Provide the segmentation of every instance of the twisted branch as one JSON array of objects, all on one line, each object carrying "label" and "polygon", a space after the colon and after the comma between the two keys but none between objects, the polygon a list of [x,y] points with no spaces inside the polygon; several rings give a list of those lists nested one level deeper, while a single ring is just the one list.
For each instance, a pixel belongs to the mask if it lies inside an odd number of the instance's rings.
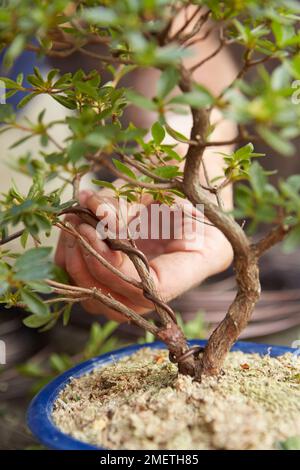
[{"label": "twisted branch", "polygon": [[[119,250],[128,255],[135,267],[142,282],[138,282],[134,279],[130,278],[122,273],[108,262],[97,252],[87,242],[70,223],[65,222],[64,226],[94,257],[112,272],[117,275],[122,279],[143,290],[144,297],[152,302],[155,310],[161,322],[161,326],[154,333],[152,327],[152,323],[146,320],[138,314],[133,315],[133,311],[124,306],[121,310],[121,303],[116,301],[115,305],[111,304],[114,299],[101,293],[97,294],[98,290],[94,289],[89,293],[106,305],[122,313],[140,327],[152,332],[157,338],[161,339],[167,344],[172,360],[178,362],[179,371],[185,374],[194,375],[195,366],[194,363],[197,352],[193,350],[192,354],[187,354],[189,350],[186,339],[181,329],[177,324],[176,316],[172,309],[162,300],[155,285],[147,259],[143,253],[137,248],[133,240],[129,239],[124,240],[108,238],[105,240],[111,249],[115,250]],[[79,206],[75,206],[61,211],[60,215],[69,213],[73,213],[80,217],[83,221],[96,228],[99,220],[95,214],[88,209]],[[86,291],[81,291],[82,294],[86,294]],[[60,291],[61,295],[67,292]],[[64,225],[60,221],[59,225]]]}]

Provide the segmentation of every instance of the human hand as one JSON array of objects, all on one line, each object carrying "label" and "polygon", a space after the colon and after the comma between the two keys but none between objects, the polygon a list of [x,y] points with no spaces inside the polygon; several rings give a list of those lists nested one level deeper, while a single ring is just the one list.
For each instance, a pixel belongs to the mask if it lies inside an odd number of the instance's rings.
[{"label": "human hand", "polygon": [[[224,270],[229,266],[232,260],[232,251],[231,246],[222,233],[214,227],[203,222],[203,217],[199,220],[189,216],[184,218],[184,230],[179,231],[183,234],[177,239],[182,218],[175,219],[184,212],[195,215],[192,205],[181,207],[182,202],[178,200],[178,206],[173,210],[174,216],[171,220],[170,236],[164,239],[162,235],[162,219],[158,228],[158,240],[150,236],[145,239],[136,239],[137,247],[148,257],[151,274],[159,294],[164,301],[169,301],[201,282],[208,277]],[[143,314],[153,309],[153,304],[143,296],[143,291],[121,279],[105,267],[91,254],[70,234],[62,232],[59,241],[55,258],[56,262],[67,271],[73,283],[78,286],[85,287],[95,287],[99,289],[105,294],[109,294],[122,303],[138,313]],[[96,230],[91,226],[81,222],[76,216],[68,215],[67,220],[75,226],[78,231],[94,249],[115,267],[127,276],[139,280],[135,267],[127,256],[121,252],[111,250],[106,242],[100,238]],[[96,214],[100,204],[105,203],[106,216],[115,217],[116,201],[112,197],[109,190],[104,189],[97,193],[82,191],[80,197],[80,203],[88,208]],[[126,320],[121,314],[109,308],[98,301],[89,299],[83,303],[83,307],[91,314],[105,314],[108,318],[120,321]],[[152,210],[155,202],[142,200],[146,207],[149,229],[149,234],[157,222],[154,218]]]}]

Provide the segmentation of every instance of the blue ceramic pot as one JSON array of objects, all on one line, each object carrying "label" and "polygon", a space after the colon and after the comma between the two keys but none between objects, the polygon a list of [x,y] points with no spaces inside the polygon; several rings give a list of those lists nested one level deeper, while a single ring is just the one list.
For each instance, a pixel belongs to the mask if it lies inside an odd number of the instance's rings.
[{"label": "blue ceramic pot", "polygon": [[[32,401],[29,408],[27,418],[28,426],[37,439],[48,448],[59,450],[99,450],[99,448],[77,440],[61,432],[54,424],[51,416],[54,403],[59,393],[68,383],[70,378],[79,377],[90,372],[95,368],[106,366],[112,362],[132,354],[141,348],[145,347],[149,347],[153,349],[165,348],[165,345],[159,342],[146,344],[129,346],[118,350],[112,353],[108,353],[98,357],[91,359],[72,368],[59,376],[41,390],[37,396]],[[273,357],[279,356],[289,352],[295,353],[295,349],[279,346],[273,346],[261,344],[241,342],[237,342],[232,349],[234,351],[241,351],[247,353],[258,353],[262,355],[270,354]],[[189,341],[189,345],[205,345],[206,341],[198,340]]]}]

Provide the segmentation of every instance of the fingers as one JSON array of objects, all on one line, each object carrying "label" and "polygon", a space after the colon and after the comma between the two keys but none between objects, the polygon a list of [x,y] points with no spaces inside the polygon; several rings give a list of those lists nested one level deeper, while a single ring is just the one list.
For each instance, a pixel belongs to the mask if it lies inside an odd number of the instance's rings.
[{"label": "fingers", "polygon": [[[81,253],[86,265],[86,267],[90,274],[94,278],[103,285],[109,288],[114,292],[125,295],[128,300],[148,309],[151,308],[151,303],[143,295],[142,290],[137,288],[129,283],[123,280],[117,275],[113,273],[99,262],[96,257],[91,254],[83,247],[81,247]],[[130,259],[124,254],[119,251],[114,251],[109,248],[106,242],[99,238],[95,229],[86,224],[81,224],[78,228],[79,232],[98,253],[102,255],[105,259],[129,278],[133,278],[139,281],[140,279],[134,266]]]},{"label": "fingers", "polygon": [[[170,300],[201,281],[207,277],[209,269],[209,265],[205,262],[205,256],[199,251],[184,251],[160,255],[149,262],[152,275],[156,288],[164,300]],[[82,258],[85,263],[85,268],[93,279],[113,292],[125,296],[131,302],[148,310],[153,308],[153,304],[144,297],[142,290],[135,287],[123,280],[104,266],[91,254],[84,247],[80,247]],[[97,237],[97,232],[91,227],[85,224],[78,226],[79,231],[93,248],[128,277],[139,280],[138,274],[132,262],[126,255],[110,250],[105,242]]]},{"label": "fingers", "polygon": [[[59,266],[64,269],[66,269],[65,260],[66,235],[66,233],[62,230],[61,230],[54,258],[54,262]],[[76,226],[80,223],[80,219],[77,216],[69,214],[64,218],[64,221],[69,221],[72,225]]]},{"label": "fingers", "polygon": [[165,253],[152,259],[150,263],[153,272],[155,272],[155,280],[158,291],[163,299],[167,302],[199,284],[207,278],[228,268],[232,262],[233,257],[233,253],[231,245],[222,233],[215,227],[206,226],[201,244],[190,249],[193,245],[188,245],[182,250]]},{"label": "fingers", "polygon": [[[66,242],[65,237],[65,232],[61,230],[60,234],[55,254],[54,259],[55,263],[64,269],[65,269],[65,246]],[[84,190],[79,193],[80,204],[86,208],[86,201],[93,195],[93,191],[88,190]],[[69,222],[76,227],[80,222],[80,220],[77,216],[69,214],[63,219]]]},{"label": "fingers", "polygon": [[156,275],[157,289],[164,301],[169,301],[203,281],[208,276],[209,268],[204,256],[201,252],[186,252],[177,252],[161,255],[151,260],[150,264]]},{"label": "fingers", "polygon": [[[65,240],[65,257],[66,269],[75,284],[81,287],[88,288],[97,287],[95,288],[100,289],[103,294],[111,294],[115,299],[131,309],[141,314],[145,312],[145,309],[137,305],[133,305],[127,298],[111,290],[96,280],[89,272],[85,261],[82,256],[79,246],[75,239],[70,235],[66,233]],[[85,309],[90,313],[99,315],[102,314],[111,319],[121,322],[127,321],[127,318],[121,314],[103,304],[99,301],[91,299],[83,302],[82,303]]]}]

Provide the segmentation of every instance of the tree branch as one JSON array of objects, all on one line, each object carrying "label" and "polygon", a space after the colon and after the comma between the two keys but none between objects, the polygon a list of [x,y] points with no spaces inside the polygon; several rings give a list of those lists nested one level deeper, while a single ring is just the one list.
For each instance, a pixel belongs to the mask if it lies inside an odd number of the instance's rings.
[{"label": "tree branch", "polygon": [[126,317],[130,321],[134,322],[138,326],[150,332],[155,335],[159,332],[158,327],[148,321],[128,307],[123,304],[112,297],[110,294],[106,295],[101,292],[101,290],[95,287],[89,288],[84,288],[63,284],[55,281],[49,280],[46,280],[47,284],[51,286],[55,292],[62,294],[67,294],[67,295],[71,292],[81,293],[84,298],[88,297],[88,298],[97,300],[105,305],[110,308],[120,313]]},{"label": "tree branch", "polygon": [[139,289],[143,289],[141,282],[137,281],[137,280],[126,275],[122,272],[116,268],[110,263],[94,249],[80,233],[76,229],[71,223],[67,222],[60,222],[59,226],[63,229],[64,225],[71,233],[88,252],[93,256],[105,267],[120,278],[126,282],[130,284]]},{"label": "tree branch", "polygon": [[0,246],[5,245],[3,244],[9,243],[9,242],[18,238],[21,237],[25,230],[26,229],[23,229],[11,235],[1,239],[0,242]]},{"label": "tree branch", "polygon": [[258,258],[262,256],[265,252],[284,239],[289,232],[290,232],[292,228],[287,226],[281,225],[279,225],[275,227],[270,231],[260,240],[256,243],[251,246],[252,249],[256,254]]}]

